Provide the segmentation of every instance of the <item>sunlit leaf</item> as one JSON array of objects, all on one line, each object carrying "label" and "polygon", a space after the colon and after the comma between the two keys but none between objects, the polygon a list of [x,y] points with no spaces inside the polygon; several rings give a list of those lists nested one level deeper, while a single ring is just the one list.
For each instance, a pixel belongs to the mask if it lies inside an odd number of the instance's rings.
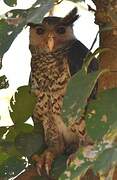
[{"label": "sunlit leaf", "polygon": [[88,107],[88,113],[86,119],[86,123],[88,134],[95,140],[101,140],[101,139],[105,134],[111,126],[116,120],[117,114],[117,108],[116,110],[117,104],[117,100],[116,102],[117,96],[117,88],[112,89],[108,90],[107,90],[101,93],[97,96],[96,100],[90,102],[89,106]]},{"label": "sunlit leaf", "polygon": [[64,172],[59,178],[59,180],[63,180],[68,179],[73,180],[71,179],[79,178],[77,177],[82,175],[83,176],[90,167],[91,167],[92,163],[88,161],[87,161],[83,163],[79,166],[75,165],[77,164],[72,163],[72,165],[64,171]]},{"label": "sunlit leaf", "polygon": [[0,77],[0,89],[7,88],[8,88],[9,84],[8,85],[8,81],[5,75],[4,75]]},{"label": "sunlit leaf", "polygon": [[9,6],[13,6],[17,5],[17,0],[4,0],[5,3]]},{"label": "sunlit leaf", "polygon": [[18,92],[16,92],[15,97],[15,101],[16,101],[14,104],[14,100],[12,97],[11,102],[10,104],[13,111],[12,113],[10,110],[10,115],[15,125],[23,123],[31,116],[32,116],[33,110],[36,102],[36,98],[32,93],[31,95],[29,86],[23,86],[18,88]]},{"label": "sunlit leaf", "polygon": [[86,104],[87,106],[87,101],[91,94],[93,89],[94,88],[96,83],[98,79],[102,74],[106,72],[106,70],[98,71],[86,74],[83,68],[82,70],[81,70],[73,76],[68,84],[67,88],[67,92],[64,98],[63,102],[62,113],[65,123],[67,123],[71,121],[69,120],[75,119],[79,120],[80,118],[83,114],[85,110]]},{"label": "sunlit leaf", "polygon": [[115,147],[107,149],[100,154],[94,164],[93,169],[95,172],[101,172],[102,174],[108,172],[112,167],[117,165],[117,147]]},{"label": "sunlit leaf", "polygon": [[114,122],[114,123],[110,125],[108,130],[106,134],[104,135],[103,139],[106,141],[110,141],[112,143],[116,140],[117,136],[117,121]]}]

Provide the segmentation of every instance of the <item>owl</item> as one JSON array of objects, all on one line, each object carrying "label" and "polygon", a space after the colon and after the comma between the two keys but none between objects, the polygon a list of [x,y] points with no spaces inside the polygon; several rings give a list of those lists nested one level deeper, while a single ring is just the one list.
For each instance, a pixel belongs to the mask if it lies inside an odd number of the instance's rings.
[{"label": "owl", "polygon": [[[66,92],[67,85],[72,75],[81,69],[83,62],[84,57],[90,52],[81,42],[77,40],[73,32],[73,23],[78,19],[79,15],[77,15],[77,8],[74,8],[70,13],[63,18],[59,17],[50,16],[43,19],[42,23],[37,24],[29,23],[30,29],[30,43],[29,47],[32,55],[31,64],[31,72],[30,81],[31,91],[36,95],[37,101],[34,109],[33,116],[34,121],[39,121],[43,125],[45,141],[47,145],[47,149],[43,152],[41,156],[33,155],[32,159],[36,161],[38,174],[41,174],[42,170],[45,170],[48,175],[52,165],[53,160],[59,155],[65,151],[67,147],[68,147],[72,144],[79,146],[79,140],[84,140],[86,135],[85,130],[85,123],[82,119],[74,124],[68,127],[66,127],[61,116],[61,110],[63,102],[63,98]],[[97,69],[97,65],[94,61],[90,66],[89,72]],[[80,125],[82,127],[79,132]]]}]

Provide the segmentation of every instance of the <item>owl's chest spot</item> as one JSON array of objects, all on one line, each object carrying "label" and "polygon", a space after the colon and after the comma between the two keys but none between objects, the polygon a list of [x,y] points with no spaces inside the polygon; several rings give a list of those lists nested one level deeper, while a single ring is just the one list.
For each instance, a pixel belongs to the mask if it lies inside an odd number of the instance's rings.
[{"label": "owl's chest spot", "polygon": [[36,94],[37,98],[37,103],[35,107],[34,114],[37,119],[43,119],[44,116],[48,114],[52,114],[51,115],[55,114],[59,114],[62,112],[61,111],[63,100],[64,94],[65,96],[66,89],[70,76],[67,58],[62,56],[58,56],[60,57],[54,58],[44,57],[40,59],[40,58],[34,59],[36,58],[32,57],[31,70],[31,86],[32,92],[34,92]]},{"label": "owl's chest spot", "polygon": [[70,78],[69,69],[67,59],[66,57],[60,57],[56,59],[57,58],[46,57],[42,57],[44,58],[35,59],[35,61],[32,57],[32,62],[31,66],[32,70],[32,89],[33,87],[35,88],[42,91],[53,91],[53,92],[59,89],[61,89],[65,87],[67,83],[69,78]]}]

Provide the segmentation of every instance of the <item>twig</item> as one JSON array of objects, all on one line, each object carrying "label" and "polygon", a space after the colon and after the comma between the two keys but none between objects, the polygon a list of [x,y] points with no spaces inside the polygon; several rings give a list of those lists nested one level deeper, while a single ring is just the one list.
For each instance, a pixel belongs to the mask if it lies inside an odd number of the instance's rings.
[{"label": "twig", "polygon": [[94,0],[91,1],[96,5],[96,1]]},{"label": "twig", "polygon": [[56,5],[60,4],[63,0],[56,0],[54,3],[54,5]]},{"label": "twig", "polygon": [[86,5],[88,6],[88,11],[96,12],[95,8],[94,10],[90,5]]},{"label": "twig", "polygon": [[90,50],[91,51],[95,44],[97,40],[98,34],[99,36],[99,31],[98,31],[92,44]]}]

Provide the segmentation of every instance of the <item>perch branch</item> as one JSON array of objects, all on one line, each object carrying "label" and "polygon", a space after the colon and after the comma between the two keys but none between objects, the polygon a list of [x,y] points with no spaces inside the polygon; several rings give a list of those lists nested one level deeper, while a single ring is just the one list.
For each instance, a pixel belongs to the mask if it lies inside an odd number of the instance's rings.
[{"label": "perch branch", "polygon": [[[19,176],[14,179],[15,180],[32,180],[36,177],[39,177],[39,175],[38,175],[36,167],[32,165],[31,165],[27,167],[25,171],[20,174]],[[55,180],[55,178],[47,175],[44,173],[42,173],[42,177],[41,177],[41,175],[39,179],[42,180],[40,179],[43,177],[48,180]]]},{"label": "perch branch", "polygon": [[31,180],[36,176],[38,176],[38,174],[36,170],[36,167],[32,166],[28,166],[28,168],[17,177],[16,176],[15,180]]}]

